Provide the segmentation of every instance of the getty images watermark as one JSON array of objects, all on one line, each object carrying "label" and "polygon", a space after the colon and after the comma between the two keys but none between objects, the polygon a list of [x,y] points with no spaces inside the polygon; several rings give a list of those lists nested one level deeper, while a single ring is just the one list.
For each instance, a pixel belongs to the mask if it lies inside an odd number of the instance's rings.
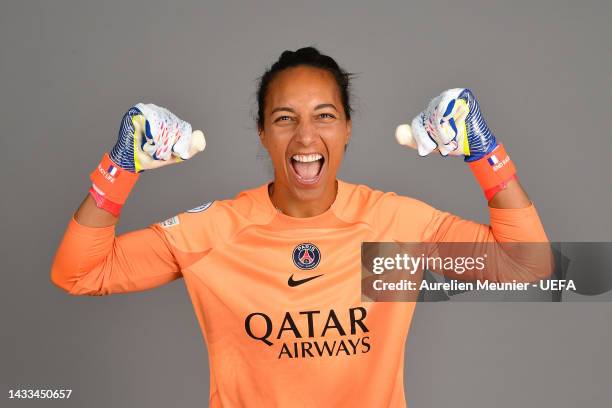
[{"label": "getty images watermark", "polygon": [[578,295],[597,296],[597,300],[611,300],[612,278],[612,246],[608,243],[443,243],[388,243],[372,242],[362,244],[361,264],[362,268],[362,301],[429,301],[452,300],[483,301],[560,301],[572,294],[574,301]]}]

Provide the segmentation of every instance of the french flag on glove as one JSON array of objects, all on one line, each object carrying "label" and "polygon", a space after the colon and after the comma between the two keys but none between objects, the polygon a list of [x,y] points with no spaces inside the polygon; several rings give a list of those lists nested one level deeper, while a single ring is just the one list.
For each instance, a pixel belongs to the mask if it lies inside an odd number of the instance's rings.
[{"label": "french flag on glove", "polygon": [[111,176],[115,177],[118,171],[117,167],[116,167],[112,165],[108,167],[107,173]]},{"label": "french flag on glove", "polygon": [[114,162],[113,162],[108,153],[106,153],[99,164],[90,175],[92,186],[89,191],[96,202],[97,206],[111,212],[113,215],[118,216],[122,206],[125,202],[129,193],[138,179],[140,175],[123,169]]},{"label": "french flag on glove", "polygon": [[488,201],[498,192],[506,188],[508,183],[512,180],[517,180],[515,167],[502,144],[498,144],[493,151],[478,160],[469,162],[468,163],[473,173],[483,190]]},{"label": "french flag on glove", "polygon": [[499,163],[500,162],[498,158],[494,155],[493,155],[487,159],[490,165],[493,166]]}]

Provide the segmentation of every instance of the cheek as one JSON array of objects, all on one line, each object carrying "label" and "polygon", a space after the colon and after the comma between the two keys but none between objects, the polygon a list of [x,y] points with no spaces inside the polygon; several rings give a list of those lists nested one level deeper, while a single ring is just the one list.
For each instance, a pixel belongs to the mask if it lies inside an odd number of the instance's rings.
[{"label": "cheek", "polygon": [[344,144],[342,140],[335,139],[333,145],[328,144],[328,151],[329,155],[328,160],[329,161],[328,165],[333,168],[339,167],[343,159],[345,152]]},{"label": "cheek", "polygon": [[345,126],[339,126],[334,129],[328,129],[322,137],[329,150],[330,155],[337,157],[342,157],[345,149],[345,145],[347,141],[347,130]]},{"label": "cheek", "polygon": [[271,159],[275,163],[284,162],[285,158],[285,154],[287,145],[282,135],[272,134],[274,135],[269,136],[265,147]]}]

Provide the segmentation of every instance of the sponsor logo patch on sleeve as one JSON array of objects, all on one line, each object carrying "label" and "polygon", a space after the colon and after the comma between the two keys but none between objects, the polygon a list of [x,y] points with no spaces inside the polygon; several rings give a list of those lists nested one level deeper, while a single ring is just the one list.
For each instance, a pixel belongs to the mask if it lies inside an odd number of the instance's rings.
[{"label": "sponsor logo patch on sleeve", "polygon": [[161,222],[160,221],[160,226],[164,228],[168,228],[179,224],[180,223],[179,218],[178,216],[174,216],[172,217],[167,219]]}]

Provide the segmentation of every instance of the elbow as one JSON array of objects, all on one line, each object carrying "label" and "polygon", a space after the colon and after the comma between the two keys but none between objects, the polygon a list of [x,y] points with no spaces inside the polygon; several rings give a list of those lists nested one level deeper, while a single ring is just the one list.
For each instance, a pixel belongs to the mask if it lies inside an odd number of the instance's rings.
[{"label": "elbow", "polygon": [[96,267],[85,271],[81,268],[78,268],[74,265],[65,265],[55,262],[51,268],[50,275],[50,279],[53,284],[68,294],[74,296],[100,296],[112,293],[102,283],[104,277]]},{"label": "elbow", "polygon": [[[89,236],[87,230],[83,232],[85,228],[76,223],[71,221],[55,254],[50,270],[50,279],[52,284],[71,295],[94,295],[102,292],[104,280],[104,273],[106,262],[104,252],[106,248],[106,241],[99,239],[94,236]],[[114,236],[109,236],[110,243]]]},{"label": "elbow", "polygon": [[524,261],[527,266],[526,270],[527,272],[528,282],[532,283],[548,279],[551,277],[554,271],[554,256],[550,245],[546,241],[541,243],[533,244],[525,244],[534,247],[530,252],[529,257]]},{"label": "elbow", "polygon": [[67,277],[72,275],[55,263],[51,267],[50,275],[50,279],[53,284],[64,291],[69,294],[74,295],[72,291],[75,284]]},{"label": "elbow", "polygon": [[539,266],[537,270],[538,274],[538,280],[542,280],[549,279],[553,275],[555,267],[555,262],[553,252],[550,245],[547,241],[543,246],[542,253],[540,259]]},{"label": "elbow", "polygon": [[517,281],[523,283],[533,283],[550,278],[554,271],[554,256],[549,242],[543,240],[539,242],[509,242],[497,244],[497,251],[493,251],[493,257],[489,259],[492,261],[499,280],[505,282]]},{"label": "elbow", "polygon": [[74,262],[66,261],[72,259],[71,257],[57,256],[56,257],[50,269],[50,279],[53,285],[70,295],[77,296],[89,294],[83,287],[84,280],[88,274]]}]

